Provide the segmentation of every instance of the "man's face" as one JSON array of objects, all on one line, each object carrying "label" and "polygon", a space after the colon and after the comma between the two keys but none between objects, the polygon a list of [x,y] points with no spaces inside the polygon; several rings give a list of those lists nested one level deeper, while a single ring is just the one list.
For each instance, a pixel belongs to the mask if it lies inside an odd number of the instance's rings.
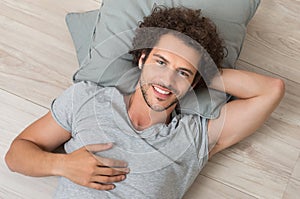
[{"label": "man's face", "polygon": [[[143,66],[140,81],[140,87],[144,98],[149,107],[155,111],[163,111],[175,106],[179,99],[183,97],[190,88],[197,71],[196,67],[199,62],[200,57],[198,52],[192,48],[188,46],[182,41],[170,33],[162,36],[157,45],[153,49],[147,58]],[[142,57],[139,62],[142,63]]]}]

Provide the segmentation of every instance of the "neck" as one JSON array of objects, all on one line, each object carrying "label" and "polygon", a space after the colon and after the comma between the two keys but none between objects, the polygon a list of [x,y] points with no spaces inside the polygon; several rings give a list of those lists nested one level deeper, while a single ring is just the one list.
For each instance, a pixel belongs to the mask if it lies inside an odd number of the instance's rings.
[{"label": "neck", "polygon": [[137,88],[136,92],[131,95],[127,96],[125,96],[125,102],[127,106],[127,109],[129,117],[133,126],[138,130],[143,130],[152,126],[159,123],[163,123],[167,124],[170,122],[171,118],[171,114],[174,109],[176,105],[173,106],[163,111],[155,111],[150,108],[145,101],[139,88],[138,90]]}]

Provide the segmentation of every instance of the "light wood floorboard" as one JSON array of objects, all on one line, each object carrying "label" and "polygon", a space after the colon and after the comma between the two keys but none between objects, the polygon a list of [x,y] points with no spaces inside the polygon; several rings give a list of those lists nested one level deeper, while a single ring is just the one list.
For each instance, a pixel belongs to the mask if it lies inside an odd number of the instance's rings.
[{"label": "light wood floorboard", "polygon": [[300,155],[297,161],[296,165],[290,179],[286,190],[283,198],[291,199],[295,199],[299,198],[300,182]]},{"label": "light wood floorboard", "polygon": [[[283,78],[286,83],[286,95],[279,106],[261,128],[253,135],[232,147],[218,154],[209,161],[185,197],[185,199],[212,198],[240,198],[295,199],[300,197],[300,52],[300,0],[262,0],[260,7],[248,26],[248,31],[240,57],[237,63],[238,68],[257,72],[263,74]],[[33,121],[47,112],[52,100],[72,83],[72,75],[77,70],[78,65],[74,47],[65,22],[65,15],[69,12],[79,12],[96,9],[100,6],[99,0],[46,0],[42,1],[26,0],[1,0],[0,5],[0,137],[0,198],[11,199],[20,198],[24,199],[39,198],[51,198],[58,180],[56,177],[42,178],[32,178],[9,172],[4,162],[4,155],[14,137],[24,128]]]},{"label": "light wood floorboard", "polygon": [[230,186],[225,185],[223,182],[219,182],[217,181],[202,175],[199,175],[194,183],[190,189],[185,196],[184,199],[197,199],[201,198],[210,199],[221,199],[219,198],[226,199],[238,198],[241,199],[255,199],[256,197],[249,195]]},{"label": "light wood floorboard", "polygon": [[300,69],[299,65],[300,61],[300,16],[299,12],[300,8],[300,2],[297,0],[262,0],[256,14],[250,22],[248,26],[248,33],[245,40],[245,44],[241,54],[240,59],[255,66],[261,67],[269,71],[272,71],[286,78],[299,83],[300,81]]},{"label": "light wood floorboard", "polygon": [[38,178],[34,178],[25,176],[15,173],[10,172],[4,162],[4,157],[5,153],[8,149],[11,142],[16,135],[28,125],[39,117],[40,117],[49,110],[24,99],[8,93],[0,89],[0,109],[2,114],[0,116],[0,127],[1,131],[0,136],[0,158],[0,198],[6,199],[7,198],[33,198],[37,199],[44,198],[51,198],[55,189],[57,182],[57,177]]},{"label": "light wood floorboard", "polygon": [[54,1],[9,0],[1,0],[0,8],[1,12],[0,17],[0,53],[1,57],[0,76],[0,84],[1,88],[49,108],[50,102],[72,83],[72,74],[78,69],[78,65],[73,44],[65,22],[65,15],[69,12],[80,12],[99,8],[99,2],[91,0],[86,1],[80,0],[64,1],[52,0]]}]

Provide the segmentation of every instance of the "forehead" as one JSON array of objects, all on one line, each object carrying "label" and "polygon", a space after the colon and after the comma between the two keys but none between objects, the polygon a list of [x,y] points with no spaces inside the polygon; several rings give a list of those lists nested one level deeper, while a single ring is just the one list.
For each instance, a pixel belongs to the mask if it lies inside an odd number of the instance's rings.
[{"label": "forehead", "polygon": [[186,44],[180,39],[172,34],[161,35],[159,42],[154,46],[155,51],[164,51],[170,53],[175,56],[179,59],[182,59],[188,62],[197,68],[197,66],[200,60],[200,53],[196,50],[190,46]]}]

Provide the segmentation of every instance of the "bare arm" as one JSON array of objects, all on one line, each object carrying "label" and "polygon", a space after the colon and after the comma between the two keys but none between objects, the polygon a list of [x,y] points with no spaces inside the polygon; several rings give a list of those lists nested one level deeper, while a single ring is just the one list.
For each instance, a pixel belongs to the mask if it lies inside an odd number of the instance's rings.
[{"label": "bare arm", "polygon": [[[261,75],[247,71],[228,69],[224,69],[222,75],[221,74],[224,84],[225,92],[230,94],[239,98],[224,105],[221,111],[220,117],[214,120],[210,120],[208,127],[209,143],[211,147],[210,156],[230,146],[235,144],[256,131],[266,120],[278,105],[284,94],[284,83],[282,80]],[[222,83],[217,79],[212,83],[212,87],[219,90],[222,90]]]},{"label": "bare arm", "polygon": [[44,176],[57,175],[57,172],[55,168],[59,168],[63,161],[64,155],[62,154],[56,154],[50,152],[69,139],[70,139],[70,133],[59,126],[53,119],[50,112],[48,113],[30,125],[19,135],[15,139],[6,155],[5,159],[7,164],[11,170],[27,175],[32,176]]},{"label": "bare arm", "polygon": [[[50,152],[71,138],[71,134],[56,123],[49,111],[47,114],[36,121],[26,128],[20,135],[16,137],[6,155],[5,160],[9,168],[13,171],[32,176],[63,176],[78,184],[89,187],[101,190],[109,190],[114,188],[113,182],[117,182],[125,179],[125,176],[128,172],[127,166],[125,162],[111,159],[103,158],[93,155],[93,152],[101,151],[110,149],[113,145],[109,144],[102,144],[90,145],[81,148],[69,154],[59,154]],[[114,167],[118,167],[118,169],[114,169]]]}]

